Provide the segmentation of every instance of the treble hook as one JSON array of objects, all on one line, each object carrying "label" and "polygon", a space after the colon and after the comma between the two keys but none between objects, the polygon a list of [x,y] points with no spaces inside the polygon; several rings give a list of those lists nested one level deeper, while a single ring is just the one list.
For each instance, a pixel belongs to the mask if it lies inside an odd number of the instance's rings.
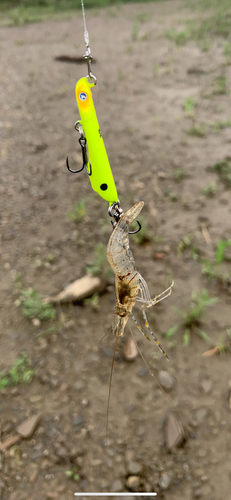
[{"label": "treble hook", "polygon": [[[123,211],[121,207],[120,206],[120,202],[118,201],[116,202],[114,202],[108,209],[109,216],[114,218],[115,222],[114,223],[111,219],[111,223],[113,227],[114,228],[117,222],[118,223],[120,219],[120,218],[123,214]],[[141,229],[142,227],[139,221],[137,219],[136,221],[139,227],[138,228],[136,231],[129,231],[128,234],[134,234],[138,233]]]},{"label": "treble hook", "polygon": [[66,165],[68,170],[72,173],[77,173],[81,172],[84,168],[85,166],[89,176],[93,173],[92,172],[91,164],[89,161],[90,172],[88,172],[88,162],[86,150],[86,138],[82,136],[79,139],[80,146],[81,146],[83,162],[83,166],[78,170],[72,170],[69,165],[68,157],[67,155],[66,161]]},{"label": "treble hook", "polygon": [[68,157],[67,155],[66,161],[66,165],[68,170],[72,173],[77,173],[81,172],[84,168],[85,165],[83,163],[83,166],[78,170],[72,170],[69,165]]},{"label": "treble hook", "polygon": [[137,219],[136,221],[139,227],[136,231],[129,231],[128,234],[134,234],[138,233],[141,229],[142,227],[139,221]]},{"label": "treble hook", "polygon": [[[136,221],[139,227],[136,231],[129,231],[128,234],[136,234],[140,231],[142,227],[139,221],[137,219]],[[111,223],[113,227],[113,230],[116,224],[116,222],[113,222],[111,219]]]}]

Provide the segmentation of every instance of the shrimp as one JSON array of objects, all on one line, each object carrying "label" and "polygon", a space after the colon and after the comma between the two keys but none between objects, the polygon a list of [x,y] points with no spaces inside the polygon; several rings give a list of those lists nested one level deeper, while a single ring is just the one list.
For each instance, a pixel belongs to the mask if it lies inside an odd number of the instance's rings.
[{"label": "shrimp", "polygon": [[173,283],[163,292],[159,295],[151,299],[147,283],[137,270],[134,258],[130,249],[128,236],[129,224],[138,216],[144,205],[143,200],[136,204],[124,214],[122,214],[115,225],[107,247],[107,256],[109,263],[115,274],[116,302],[112,325],[112,329],[116,336],[110,375],[107,414],[106,435],[107,435],[109,407],[113,368],[118,341],[119,337],[123,336],[126,325],[130,315],[136,325],[141,332],[150,342],[150,339],[136,319],[132,312],[133,307],[137,301],[142,302],[142,311],[145,325],[157,345],[166,358],[169,359],[166,353],[151,329],[144,309],[145,305],[148,308],[164,299],[170,295],[172,291]]},{"label": "shrimp", "polygon": [[123,336],[125,328],[130,315],[143,335],[149,340],[151,339],[145,333],[132,313],[132,309],[137,301],[142,302],[142,309],[145,325],[154,339],[159,348],[168,359],[167,355],[152,331],[149,325],[145,311],[143,306],[150,307],[159,302],[171,294],[173,283],[163,292],[151,300],[147,283],[137,270],[134,258],[129,247],[128,231],[129,225],[139,214],[145,203],[141,201],[136,204],[124,214],[120,216],[119,220],[115,226],[108,243],[107,252],[107,258],[115,274],[116,298],[116,303],[112,326],[112,328],[117,337]]}]

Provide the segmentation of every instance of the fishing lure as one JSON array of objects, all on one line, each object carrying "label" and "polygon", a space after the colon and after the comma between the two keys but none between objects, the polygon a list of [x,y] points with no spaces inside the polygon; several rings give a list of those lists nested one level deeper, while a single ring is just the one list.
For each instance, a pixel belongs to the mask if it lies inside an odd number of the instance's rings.
[{"label": "fishing lure", "polygon": [[[75,123],[75,129],[79,132],[80,136],[79,142],[82,148],[83,166],[78,170],[72,170],[69,166],[68,156],[66,161],[67,169],[73,173],[80,173],[85,167],[87,171],[93,190],[97,192],[102,198],[109,202],[110,207],[114,203],[119,203],[118,195],[104,143],[100,129],[93,101],[91,89],[98,82],[91,70],[91,63],[92,59],[91,52],[89,45],[89,35],[86,28],[86,24],[83,0],[82,1],[82,8],[84,24],[84,37],[86,45],[86,53],[83,57],[87,60],[88,68],[88,73],[87,77],[81,78],[76,85],[76,99],[81,119]],[[88,155],[87,153],[88,146]]]}]

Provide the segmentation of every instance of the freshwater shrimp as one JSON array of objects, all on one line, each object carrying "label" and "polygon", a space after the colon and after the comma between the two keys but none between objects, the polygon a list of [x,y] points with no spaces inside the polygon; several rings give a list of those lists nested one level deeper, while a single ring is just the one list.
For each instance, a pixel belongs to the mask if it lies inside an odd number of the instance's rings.
[{"label": "freshwater shrimp", "polygon": [[116,336],[116,340],[114,349],[109,386],[109,392],[107,414],[107,422],[108,420],[108,415],[112,376],[113,369],[116,350],[119,337],[123,336],[126,325],[130,315],[141,332],[150,342],[150,339],[136,319],[132,312],[133,307],[137,301],[142,302],[142,311],[145,325],[157,345],[165,357],[169,360],[165,351],[154,334],[148,322],[144,307],[148,308],[156,304],[170,295],[172,291],[173,283],[163,292],[152,299],[150,295],[147,283],[137,270],[134,258],[130,249],[128,236],[129,228],[129,224],[138,216],[144,205],[144,201],[140,201],[125,213],[121,215],[115,225],[107,246],[107,256],[109,263],[115,274],[116,302],[112,325],[112,329]]},{"label": "freshwater shrimp", "polygon": [[137,321],[132,312],[133,307],[137,301],[142,302],[142,310],[146,326],[162,353],[169,359],[166,353],[162,347],[149,326],[144,308],[145,305],[148,308],[166,298],[171,294],[173,283],[163,292],[159,295],[151,299],[147,283],[137,270],[134,258],[130,249],[128,235],[129,224],[138,216],[144,205],[143,201],[136,204],[124,214],[121,215],[119,220],[115,226],[107,246],[107,258],[115,274],[116,298],[116,303],[112,326],[112,328],[117,337],[123,336],[125,328],[130,315],[146,338],[150,340]]}]

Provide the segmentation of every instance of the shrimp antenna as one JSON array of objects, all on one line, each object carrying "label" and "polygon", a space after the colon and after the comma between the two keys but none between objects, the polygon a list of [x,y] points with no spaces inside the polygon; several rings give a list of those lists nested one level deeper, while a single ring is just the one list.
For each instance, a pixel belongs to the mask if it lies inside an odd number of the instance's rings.
[{"label": "shrimp antenna", "polygon": [[113,355],[111,367],[110,378],[109,384],[108,399],[107,406],[106,423],[106,445],[107,443],[108,429],[109,411],[110,399],[111,393],[112,379],[114,364],[115,358],[118,342],[119,336],[116,336],[116,340],[115,342]]}]

